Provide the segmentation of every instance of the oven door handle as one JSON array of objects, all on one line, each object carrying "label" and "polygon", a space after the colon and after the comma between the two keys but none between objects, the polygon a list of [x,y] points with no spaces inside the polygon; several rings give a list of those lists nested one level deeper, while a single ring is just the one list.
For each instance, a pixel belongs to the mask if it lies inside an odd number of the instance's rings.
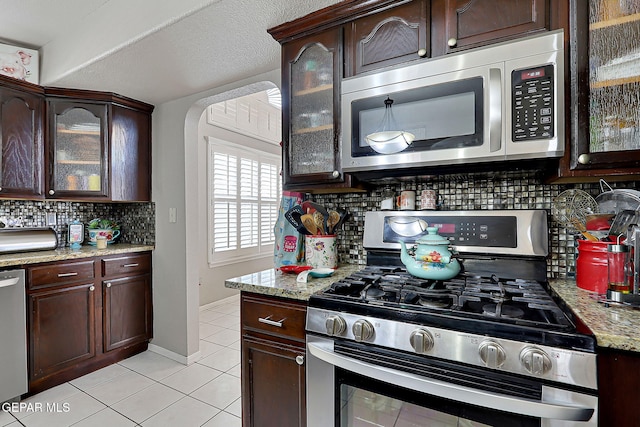
[{"label": "oven door handle", "polygon": [[410,373],[372,364],[348,357],[334,352],[332,343],[314,343],[308,342],[308,349],[312,355],[332,365],[360,375],[409,389],[469,404],[522,415],[548,419],[579,421],[589,421],[593,415],[594,408],[564,404],[563,402],[541,402],[536,400],[524,399],[471,388],[415,375]]}]

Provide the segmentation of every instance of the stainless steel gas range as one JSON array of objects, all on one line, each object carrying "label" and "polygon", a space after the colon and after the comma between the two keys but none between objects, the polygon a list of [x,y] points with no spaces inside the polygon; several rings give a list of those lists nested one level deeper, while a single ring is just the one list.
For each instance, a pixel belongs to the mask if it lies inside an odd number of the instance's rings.
[{"label": "stainless steel gas range", "polygon": [[[335,283],[328,289],[310,298],[307,319],[307,426],[312,427],[343,426],[597,426],[597,397],[595,337],[548,294],[546,287],[546,258],[548,251],[547,212],[542,210],[504,211],[414,211],[368,212],[365,218],[364,245],[367,252],[367,267]],[[425,235],[427,226],[438,226],[440,235],[447,238],[463,267],[459,276],[443,281],[421,279],[408,274],[400,261],[400,240],[410,243]]]}]

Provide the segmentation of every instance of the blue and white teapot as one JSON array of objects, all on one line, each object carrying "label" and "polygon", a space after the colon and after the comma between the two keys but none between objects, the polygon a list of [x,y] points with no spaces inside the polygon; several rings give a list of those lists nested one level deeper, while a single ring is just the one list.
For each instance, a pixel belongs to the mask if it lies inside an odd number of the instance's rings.
[{"label": "blue and white teapot", "polygon": [[401,240],[401,261],[406,267],[409,273],[419,278],[437,280],[446,280],[454,277],[460,272],[461,268],[460,263],[453,256],[449,248],[449,241],[445,238],[437,234],[438,227],[427,227],[428,235],[416,241],[417,246],[414,257],[409,254],[405,243]]}]

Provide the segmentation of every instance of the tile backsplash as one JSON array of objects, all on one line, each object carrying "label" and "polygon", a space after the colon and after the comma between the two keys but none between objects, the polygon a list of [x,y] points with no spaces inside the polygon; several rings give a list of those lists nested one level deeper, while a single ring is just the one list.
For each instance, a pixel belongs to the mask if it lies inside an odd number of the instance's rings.
[{"label": "tile backsplash", "polygon": [[56,201],[38,201],[4,200],[0,202],[0,219],[8,219],[18,220],[23,227],[47,227],[47,214],[55,213],[56,219],[56,226],[51,226],[56,231],[59,247],[68,246],[68,224],[76,219],[85,225],[85,242],[87,238],[86,225],[92,219],[97,218],[112,219],[121,225],[121,234],[117,242],[139,244],[155,244],[155,205],[151,203],[95,203]]},{"label": "tile backsplash", "polygon": [[[576,251],[575,236],[569,232],[552,217],[551,208],[554,198],[563,191],[572,188],[584,190],[594,197],[601,193],[600,183],[568,184],[546,184],[537,171],[505,172],[449,175],[411,181],[390,183],[390,186],[397,196],[401,190],[416,190],[418,199],[420,190],[431,189],[436,191],[438,198],[438,210],[486,210],[509,209],[545,209],[549,212],[550,254],[547,260],[547,270],[550,278],[560,278],[569,277],[574,274]],[[385,185],[380,185],[367,193],[311,195],[310,198],[329,207],[344,207],[353,215],[344,225],[342,232],[339,236],[339,249],[340,262],[355,264],[366,264],[366,252],[362,246],[362,237],[365,211],[380,210],[381,195]],[[619,182],[609,184],[614,188],[637,189],[638,182]]]}]

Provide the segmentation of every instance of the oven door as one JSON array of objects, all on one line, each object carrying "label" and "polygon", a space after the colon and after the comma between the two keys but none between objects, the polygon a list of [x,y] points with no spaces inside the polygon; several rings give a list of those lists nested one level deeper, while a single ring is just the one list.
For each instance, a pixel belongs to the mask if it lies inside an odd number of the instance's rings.
[{"label": "oven door", "polygon": [[597,396],[546,386],[536,381],[427,358],[355,343],[345,343],[307,334],[307,427],[345,427],[368,426],[402,427],[417,426],[549,426],[597,426]]}]

